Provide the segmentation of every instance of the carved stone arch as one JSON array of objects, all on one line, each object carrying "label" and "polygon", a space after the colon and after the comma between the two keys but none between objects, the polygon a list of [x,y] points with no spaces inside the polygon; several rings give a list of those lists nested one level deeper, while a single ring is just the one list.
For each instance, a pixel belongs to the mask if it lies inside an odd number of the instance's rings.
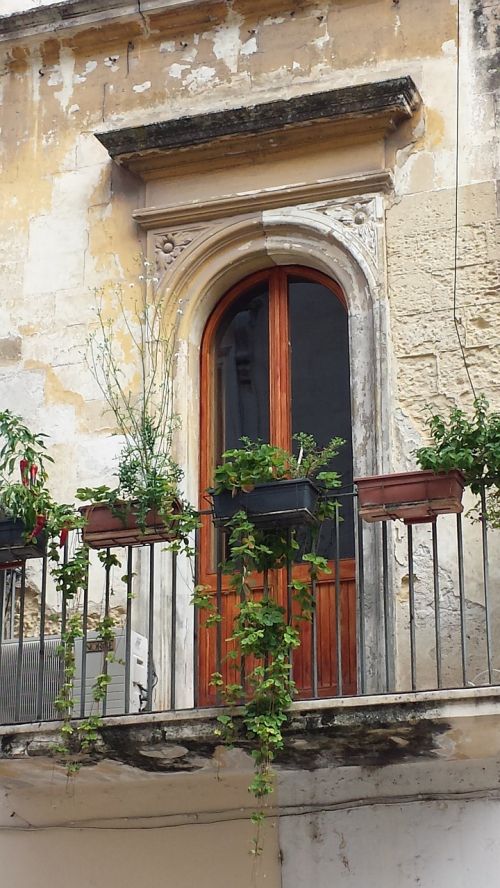
[{"label": "carved stone arch", "polygon": [[[367,213],[367,202],[360,208],[356,199],[333,200],[311,205],[260,212],[196,229],[196,234],[169,266],[159,286],[165,298],[166,312],[165,323],[176,327],[177,353],[175,388],[175,408],[183,421],[176,455],[185,472],[185,495],[196,504],[199,494],[200,395],[200,348],[206,323],[215,305],[232,286],[253,272],[276,265],[302,265],[322,272],[339,283],[346,297],[349,315],[350,357],[354,476],[389,470],[391,412],[389,408],[388,315],[386,308],[382,210],[374,196],[371,211]],[[177,572],[178,608],[178,668],[184,679],[177,686],[177,705],[189,707],[194,699],[192,667],[193,611],[189,603],[192,580],[190,569],[179,558]],[[365,649],[366,691],[377,688],[383,661],[382,617],[377,576],[371,573],[365,580]],[[377,537],[371,526],[364,533],[364,550],[372,565],[377,565]],[[371,226],[369,237],[357,229],[357,224]],[[164,649],[161,656],[168,659],[169,651]]]},{"label": "carved stone arch", "polygon": [[378,248],[374,251],[331,211],[343,202],[333,201],[314,205],[266,211],[239,220],[227,220],[199,233],[179,256],[161,285],[166,298],[167,322],[177,326],[176,408],[182,420],[178,457],[186,472],[186,494],[195,502],[197,498],[199,461],[199,350],[206,322],[217,302],[233,284],[255,271],[274,265],[303,265],[320,271],[338,282],[344,291],[349,310],[354,464],[355,475],[385,470],[389,444],[390,413],[388,409],[387,320],[383,289],[384,271],[376,257],[385,255],[380,243],[382,227],[375,214],[370,220]]}]

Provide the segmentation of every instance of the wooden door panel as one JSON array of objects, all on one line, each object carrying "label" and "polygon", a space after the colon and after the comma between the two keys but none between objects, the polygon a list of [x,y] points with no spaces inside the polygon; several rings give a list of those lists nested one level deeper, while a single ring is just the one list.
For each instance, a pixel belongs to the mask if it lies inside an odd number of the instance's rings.
[{"label": "wooden door panel", "polygon": [[[324,574],[316,584],[316,609],[317,697],[333,697],[339,694],[337,675],[336,614],[336,588],[334,572],[333,576]],[[341,563],[340,596],[341,617],[342,685],[342,695],[356,694],[356,660],[354,640],[356,631],[356,597],[354,573],[354,561]],[[234,622],[239,606],[239,598],[227,585],[225,577],[221,597],[221,615],[220,632],[221,660],[220,669],[225,684],[238,684],[255,666],[254,660],[246,659],[242,669],[241,663],[227,657],[229,651],[235,646],[227,640],[232,636]],[[218,703],[216,688],[210,685],[212,673],[218,671],[217,658],[217,626],[205,628],[200,620],[198,637],[200,649],[199,670],[199,693],[198,706],[212,706]],[[296,699],[307,699],[313,697],[313,678],[312,621],[300,620],[296,624],[299,628],[301,643],[292,656],[292,673],[296,686]],[[281,571],[279,576],[269,577],[269,591],[286,609],[286,571]],[[257,599],[263,595],[263,583],[260,575],[253,586],[253,593]],[[293,576],[305,578],[304,568],[300,567],[293,570]],[[292,612],[298,614],[298,605],[294,604]]]}]

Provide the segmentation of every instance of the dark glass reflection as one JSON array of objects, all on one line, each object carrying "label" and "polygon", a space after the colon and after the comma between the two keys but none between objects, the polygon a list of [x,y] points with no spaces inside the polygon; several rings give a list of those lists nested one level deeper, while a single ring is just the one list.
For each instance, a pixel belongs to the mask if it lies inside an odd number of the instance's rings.
[{"label": "dark glass reflection", "polygon": [[[330,289],[319,283],[291,277],[289,281],[289,304],[292,396],[292,433],[302,431],[312,434],[320,446],[324,446],[333,436],[341,436],[346,442],[329,468],[336,470],[342,476],[342,489],[339,493],[352,491],[352,449],[349,370],[348,319],[346,309]],[[352,496],[339,496],[342,520],[340,527],[340,557],[354,557],[354,534]],[[323,524],[317,552],[330,560],[335,558],[335,529],[333,521]],[[304,539],[302,545],[309,546],[310,542]]]},{"label": "dark glass reflection", "polygon": [[218,328],[215,345],[216,353],[216,457],[218,461],[223,450],[238,447],[242,435],[254,440],[269,441],[269,382],[268,283],[264,283],[255,286],[238,298],[228,310]]}]

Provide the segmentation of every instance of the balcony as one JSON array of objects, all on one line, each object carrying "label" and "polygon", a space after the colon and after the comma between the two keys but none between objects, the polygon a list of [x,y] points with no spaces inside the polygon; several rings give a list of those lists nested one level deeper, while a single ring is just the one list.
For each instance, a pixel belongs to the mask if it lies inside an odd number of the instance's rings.
[{"label": "balcony", "polygon": [[[332,528],[335,558],[331,574],[312,589],[316,604],[310,621],[302,624],[302,644],[292,665],[298,689],[297,712],[336,710],[348,713],[357,705],[368,707],[468,697],[475,688],[475,698],[489,697],[500,684],[500,652],[495,642],[499,612],[497,591],[499,566],[490,556],[492,534],[485,522],[458,515],[442,515],[434,522],[412,526],[387,520],[368,524],[357,513],[356,496],[348,492],[339,497],[341,505]],[[219,569],[216,576],[215,601],[223,620],[208,631],[189,601],[196,574],[196,558],[192,564],[157,544],[112,551],[117,557],[103,565],[93,552],[82,599],[61,605],[55,597],[45,559],[34,559],[0,573],[0,722],[11,734],[15,726],[57,721],[59,714],[54,705],[63,677],[60,645],[72,613],[80,613],[82,634],[75,642],[74,718],[99,714],[107,723],[151,720],[151,714],[177,714],[183,721],[212,716],[220,700],[202,688],[210,671],[245,673],[244,661],[227,666],[227,639],[231,632],[231,612]],[[354,510],[354,559],[341,558],[342,538],[341,510]],[[101,703],[94,702],[91,688],[98,674],[110,674]],[[287,565],[285,609],[292,620],[294,607],[290,587],[293,565]],[[113,640],[104,643],[96,630],[104,619],[113,618]],[[224,544],[221,529],[216,534],[218,561]],[[264,588],[273,586],[271,578],[263,577]],[[64,549],[67,560],[74,541]]]}]

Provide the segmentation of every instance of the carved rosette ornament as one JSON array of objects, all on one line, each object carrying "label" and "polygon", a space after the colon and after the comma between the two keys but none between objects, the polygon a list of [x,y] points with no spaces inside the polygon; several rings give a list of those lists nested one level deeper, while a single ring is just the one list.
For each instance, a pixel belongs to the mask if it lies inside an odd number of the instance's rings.
[{"label": "carved rosette ornament", "polygon": [[194,232],[190,231],[174,231],[166,233],[166,232],[157,234],[154,239],[154,252],[156,276],[160,281],[178,257],[183,251],[194,239]]},{"label": "carved rosette ornament", "polygon": [[349,234],[359,240],[377,262],[378,250],[378,233],[379,211],[377,198],[373,196],[342,198],[330,201],[326,201],[308,206],[309,209],[314,209],[343,226]]}]

